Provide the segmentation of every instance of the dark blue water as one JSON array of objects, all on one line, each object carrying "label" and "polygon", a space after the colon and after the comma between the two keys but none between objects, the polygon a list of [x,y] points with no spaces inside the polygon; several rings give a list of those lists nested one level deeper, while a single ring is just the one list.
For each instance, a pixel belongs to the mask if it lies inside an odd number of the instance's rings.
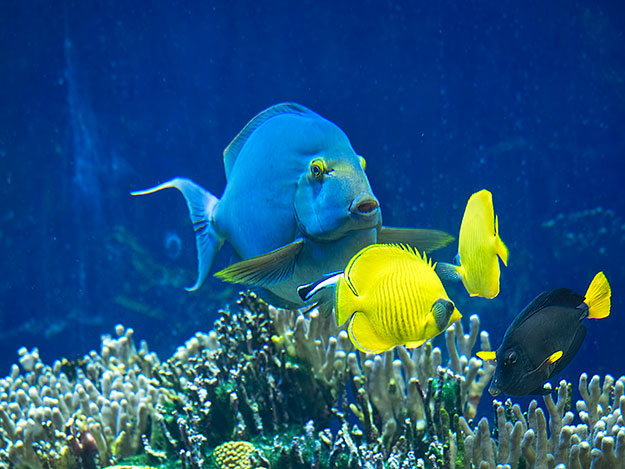
[{"label": "dark blue water", "polygon": [[[225,185],[221,151],[251,117],[268,106],[288,99],[308,106],[339,125],[368,162],[367,173],[382,206],[385,225],[437,227],[456,234],[469,194],[486,187],[493,193],[502,237],[510,249],[510,264],[502,273],[500,295],[494,300],[470,300],[461,288],[453,291],[464,316],[478,311],[495,347],[513,316],[540,291],[562,285],[583,294],[596,271],[604,270],[613,287],[612,316],[587,324],[589,332],[582,350],[562,375],[575,381],[580,372],[625,374],[623,335],[624,328],[625,164],[625,7],[622,2],[521,2],[504,0],[487,2],[150,2],[65,2],[9,1],[0,6],[0,165],[2,280],[0,284],[0,374],[6,372],[20,345],[38,346],[46,360],[84,354],[119,322],[132,327],[165,357],[194,332],[211,328],[215,310],[236,298],[236,289],[212,280],[193,295],[182,289],[195,281],[195,246],[183,199],[173,191],[145,198],[131,198],[129,192],[179,175],[190,177],[218,196]],[[437,258],[451,261],[455,249],[446,249]],[[217,259],[222,267],[230,261],[226,250]]]}]

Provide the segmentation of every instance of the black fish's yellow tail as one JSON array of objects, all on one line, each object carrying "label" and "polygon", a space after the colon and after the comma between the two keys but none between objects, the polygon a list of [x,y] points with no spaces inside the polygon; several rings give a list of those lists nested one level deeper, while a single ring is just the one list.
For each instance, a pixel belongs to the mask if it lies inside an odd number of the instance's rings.
[{"label": "black fish's yellow tail", "polygon": [[609,316],[611,305],[611,288],[603,272],[599,272],[592,281],[585,295],[585,302],[589,309],[589,313],[588,318],[595,319],[601,319]]}]

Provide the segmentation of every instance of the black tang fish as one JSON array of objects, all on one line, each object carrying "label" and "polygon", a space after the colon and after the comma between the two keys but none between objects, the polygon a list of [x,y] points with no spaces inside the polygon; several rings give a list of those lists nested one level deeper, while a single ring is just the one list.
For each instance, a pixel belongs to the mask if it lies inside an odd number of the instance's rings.
[{"label": "black tang fish", "polygon": [[544,385],[546,381],[564,369],[571,361],[579,349],[586,335],[586,329],[582,322],[586,318],[597,319],[606,318],[610,314],[611,294],[610,286],[604,274],[600,271],[593,279],[584,297],[568,289],[560,288],[547,291],[540,294],[517,316],[507,330],[499,349],[495,352],[478,352],[478,358],[496,360],[496,371],[488,391],[494,396],[504,393],[515,396],[522,396],[530,394],[548,394],[552,389]]}]

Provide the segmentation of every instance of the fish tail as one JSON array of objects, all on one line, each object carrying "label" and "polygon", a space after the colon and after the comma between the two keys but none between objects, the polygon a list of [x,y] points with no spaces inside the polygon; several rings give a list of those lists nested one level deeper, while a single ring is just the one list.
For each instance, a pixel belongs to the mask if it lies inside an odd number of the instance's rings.
[{"label": "fish tail", "polygon": [[498,221],[498,217],[495,215],[495,249],[497,254],[500,258],[505,266],[507,266],[508,260],[509,252],[507,247],[501,239],[499,235]]},{"label": "fish tail", "polygon": [[205,280],[212,265],[216,254],[223,243],[223,239],[217,235],[213,225],[213,219],[219,200],[213,195],[191,180],[184,178],[175,178],[169,181],[145,190],[131,192],[132,196],[150,194],[168,188],[176,188],[182,193],[186,201],[190,216],[196,235],[196,243],[198,259],[198,278],[193,286],[185,288],[189,291],[197,290]]},{"label": "fish tail", "polygon": [[599,272],[593,279],[585,295],[585,302],[589,309],[588,317],[594,319],[601,319],[609,316],[611,305],[611,288],[603,272]]},{"label": "fish tail", "polygon": [[339,327],[346,322],[357,310],[358,297],[351,283],[343,276],[341,276],[336,283],[335,300],[335,312],[337,324]]}]

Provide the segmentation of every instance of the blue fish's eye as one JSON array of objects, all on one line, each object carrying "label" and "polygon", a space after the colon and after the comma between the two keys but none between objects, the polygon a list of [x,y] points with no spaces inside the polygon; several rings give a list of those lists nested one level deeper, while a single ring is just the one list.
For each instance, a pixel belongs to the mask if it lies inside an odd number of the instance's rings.
[{"label": "blue fish's eye", "polygon": [[311,173],[315,179],[319,180],[323,179],[324,174],[328,171],[325,164],[323,160],[319,159],[318,159],[311,161],[310,169]]},{"label": "blue fish's eye", "polygon": [[366,161],[364,157],[360,156],[359,157],[361,166],[363,170],[366,170]]}]

